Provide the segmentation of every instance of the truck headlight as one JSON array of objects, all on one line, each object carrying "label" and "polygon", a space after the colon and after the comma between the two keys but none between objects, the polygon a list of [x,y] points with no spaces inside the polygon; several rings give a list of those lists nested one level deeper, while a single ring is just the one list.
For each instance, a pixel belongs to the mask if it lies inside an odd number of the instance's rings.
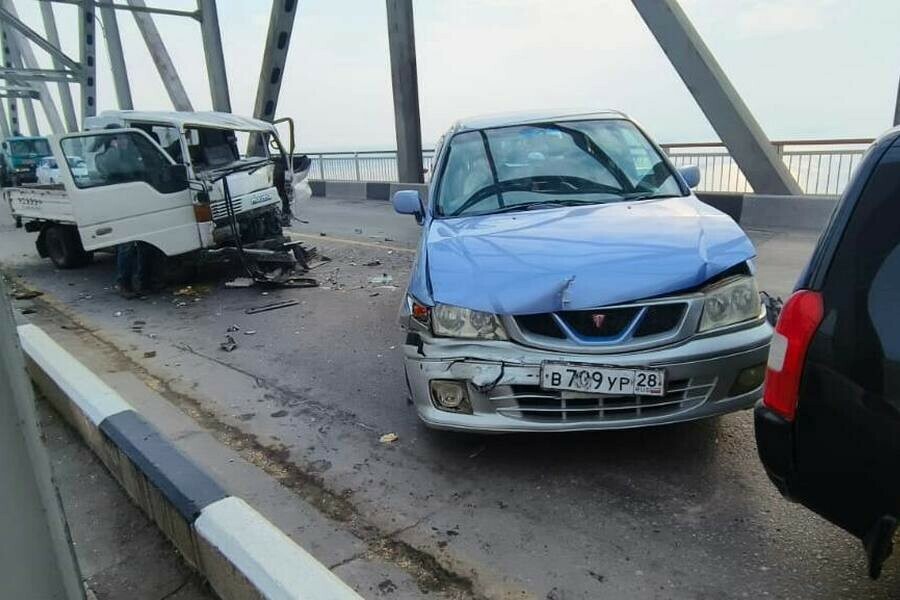
[{"label": "truck headlight", "polygon": [[705,297],[703,311],[699,326],[699,333],[731,325],[759,317],[762,309],[756,281],[753,276],[738,276],[719,282],[708,287],[703,290]]},{"label": "truck headlight", "polygon": [[497,340],[504,340],[508,339],[504,329],[498,317],[494,314],[450,305],[436,304],[432,311],[432,326],[435,334],[441,336],[476,339]]}]

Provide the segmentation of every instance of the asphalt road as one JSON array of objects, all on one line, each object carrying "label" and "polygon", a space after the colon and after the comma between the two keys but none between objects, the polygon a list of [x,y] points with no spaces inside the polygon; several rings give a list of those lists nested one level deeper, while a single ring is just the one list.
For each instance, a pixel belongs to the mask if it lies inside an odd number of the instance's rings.
[{"label": "asphalt road", "polygon": [[[750,412],[743,412],[712,420],[643,430],[579,434],[482,436],[433,432],[420,425],[406,401],[398,344],[402,341],[395,319],[419,230],[411,219],[394,216],[385,202],[317,200],[303,208],[296,233],[333,260],[315,271],[323,286],[316,289],[273,291],[264,297],[256,289],[225,289],[220,278],[194,285],[189,295],[157,294],[143,300],[123,301],[112,292],[113,264],[108,257],[80,271],[60,272],[34,254],[33,235],[12,229],[7,215],[0,217],[0,261],[165,382],[171,394],[190,397],[215,417],[216,426],[234,426],[273,448],[326,489],[346,498],[354,511],[385,533],[433,557],[481,597],[570,599],[591,598],[896,598],[900,593],[897,559],[891,559],[878,583],[866,580],[861,544],[804,509],[784,501],[768,481],[757,459]],[[777,294],[788,294],[816,239],[811,234],[750,232],[758,247],[761,288]],[[245,308],[285,299],[298,299],[298,306],[247,316]],[[232,334],[240,347],[229,353],[218,348],[231,324],[241,328]],[[379,436],[392,431],[400,437],[393,445],[379,443]],[[371,283],[370,279],[387,274],[392,284]],[[146,321],[140,332],[131,330],[134,320]],[[402,597],[387,587],[378,596]]]}]

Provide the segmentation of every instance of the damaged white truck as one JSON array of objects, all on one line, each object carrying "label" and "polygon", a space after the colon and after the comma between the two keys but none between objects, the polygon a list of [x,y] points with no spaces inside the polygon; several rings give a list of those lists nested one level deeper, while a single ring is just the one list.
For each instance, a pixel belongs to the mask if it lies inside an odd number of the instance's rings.
[{"label": "damaged white truck", "polygon": [[[28,231],[38,233],[36,244],[40,256],[49,257],[58,268],[74,268],[91,262],[94,251],[114,249],[119,244],[138,241],[152,245],[170,258],[194,262],[216,257],[237,256],[253,278],[271,277],[272,270],[287,274],[304,257],[299,245],[283,234],[282,227],[289,222],[295,195],[310,195],[306,177],[310,162],[305,156],[294,156],[293,124],[288,118],[274,123],[224,113],[109,111],[86,121],[86,131],[51,137],[50,146],[60,168],[60,184],[4,188],[3,193],[14,217]],[[277,125],[283,122],[290,134],[286,144],[280,137]]]}]

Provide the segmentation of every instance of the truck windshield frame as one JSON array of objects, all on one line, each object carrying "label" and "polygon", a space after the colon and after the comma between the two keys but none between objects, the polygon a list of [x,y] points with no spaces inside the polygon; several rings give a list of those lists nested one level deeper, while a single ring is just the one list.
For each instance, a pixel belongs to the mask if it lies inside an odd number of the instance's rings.
[{"label": "truck windshield frame", "polygon": [[9,147],[10,155],[14,157],[24,157],[47,156],[51,155],[51,152],[48,140],[45,138],[35,138],[31,139],[12,139],[8,141]]}]

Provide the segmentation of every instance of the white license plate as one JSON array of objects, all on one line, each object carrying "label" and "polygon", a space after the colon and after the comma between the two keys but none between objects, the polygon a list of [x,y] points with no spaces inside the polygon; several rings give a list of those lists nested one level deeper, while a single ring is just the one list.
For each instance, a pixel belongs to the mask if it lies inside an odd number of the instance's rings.
[{"label": "white license plate", "polygon": [[665,374],[664,370],[598,367],[561,363],[543,363],[541,371],[541,387],[545,389],[576,391],[601,395],[627,395],[662,396],[665,392]]}]

